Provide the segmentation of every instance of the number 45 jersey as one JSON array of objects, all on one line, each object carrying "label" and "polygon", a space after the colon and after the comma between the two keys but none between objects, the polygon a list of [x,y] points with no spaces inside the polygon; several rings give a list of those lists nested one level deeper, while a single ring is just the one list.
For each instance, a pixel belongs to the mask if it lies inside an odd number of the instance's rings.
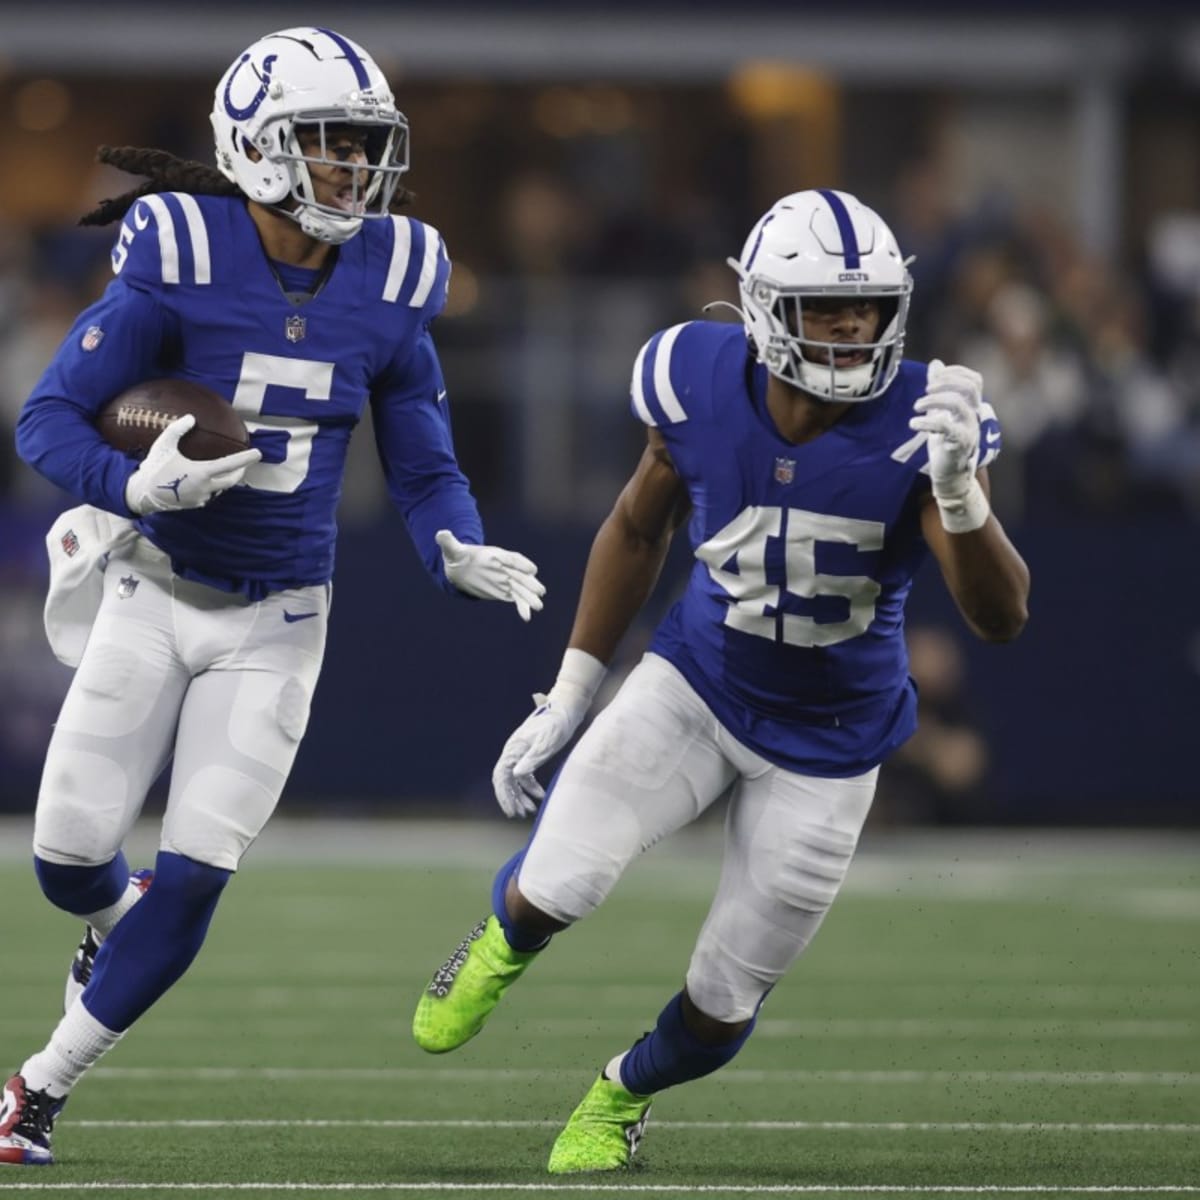
[{"label": "number 45 jersey", "polygon": [[[920,530],[920,503],[929,490],[926,439],[909,428],[914,402],[926,393],[927,365],[906,360],[883,396],[853,406],[831,429],[806,444],[791,444],[780,435],[766,408],[766,369],[752,360],[741,325],[696,321],[659,332],[643,347],[633,368],[632,403],[637,417],[660,430],[693,502],[688,534],[696,560],[685,592],[658,627],[650,649],[676,666],[729,732],[769,761],[798,773],[845,778],[870,770],[915,730],[916,691],[908,673],[903,610],[914,574],[928,552]],[[980,466],[999,453],[1000,432],[990,405],[983,405]]]}]

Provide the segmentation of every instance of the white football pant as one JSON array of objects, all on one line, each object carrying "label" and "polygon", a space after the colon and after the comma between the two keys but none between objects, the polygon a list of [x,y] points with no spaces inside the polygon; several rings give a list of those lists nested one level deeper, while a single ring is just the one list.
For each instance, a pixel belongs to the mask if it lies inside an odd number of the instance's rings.
[{"label": "white football pant", "polygon": [[687,975],[687,992],[702,1013],[729,1024],[752,1018],[760,1002],[810,942],[840,888],[873,798],[879,768],[849,779],[808,777],[777,767],[732,738],[673,665],[648,653],[580,740],[563,767],[519,871],[519,890],[531,903],[559,921],[574,922],[598,907],[635,856],[695,819],[730,788],[722,873],[713,903],[694,950]]},{"label": "white football pant", "polygon": [[43,773],[35,821],[34,850],[42,859],[65,865],[98,865],[113,859],[142,808],[148,788],[174,755],[160,848],[218,868],[234,870],[276,806],[304,732],[324,650],[329,592],[323,585],[275,593],[259,603],[174,576],[168,557],[140,536],[108,561],[101,606],[52,736]]}]

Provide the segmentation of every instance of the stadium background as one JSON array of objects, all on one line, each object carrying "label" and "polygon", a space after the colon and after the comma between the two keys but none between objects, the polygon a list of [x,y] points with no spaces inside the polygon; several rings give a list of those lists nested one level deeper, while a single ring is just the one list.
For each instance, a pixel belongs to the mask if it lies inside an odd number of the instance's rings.
[{"label": "stadium background", "polygon": [[[965,361],[983,371],[1007,437],[993,475],[996,507],[1033,568],[1032,622],[1016,645],[992,648],[969,640],[928,565],[909,606],[926,729],[888,770],[873,821],[882,827],[914,823],[1195,825],[1199,811],[1190,755],[1200,697],[1200,622],[1196,608],[1200,447],[1200,19],[1175,5],[999,5],[858,5],[840,14],[781,4],[546,4],[470,6],[444,0],[435,6],[360,4],[335,16],[310,6],[3,6],[0,57],[0,765],[0,810],[30,813],[48,730],[68,679],[41,636],[45,529],[66,500],[14,458],[11,431],[20,405],[75,313],[104,286],[113,232],[74,229],[77,215],[132,181],[92,162],[97,143],[155,145],[208,162],[211,84],[239,47],[271,28],[328,21],[369,48],[385,68],[412,123],[414,214],[442,229],[456,264],[449,309],[435,329],[451,393],[457,443],[493,540],[528,552],[550,587],[547,610],[527,628],[494,606],[448,601],[429,584],[385,495],[368,432],[359,434],[347,480],[328,661],[284,810],[299,813],[493,815],[488,778],[497,747],[556,669],[591,536],[637,457],[641,429],[627,414],[627,372],[643,339],[733,292],[723,261],[774,197],[802,187],[834,185],[855,192],[883,213],[916,263],[909,355]],[[620,664],[628,667],[683,576],[682,544]]]},{"label": "stadium background", "polygon": [[[11,427],[21,403],[76,311],[105,284],[112,232],[79,232],[75,217],[130,181],[92,165],[97,143],[152,144],[207,161],[210,88],[233,54],[268,29],[327,22],[365,44],[386,68],[412,124],[415,214],[442,229],[456,262],[450,310],[437,326],[461,454],[494,539],[530,553],[550,586],[549,608],[527,628],[499,606],[447,601],[423,576],[361,432],[347,482],[329,656],[284,812],[252,849],[193,968],[79,1090],[54,1135],[59,1166],[0,1186],[144,1196],[388,1192],[427,1197],[567,1188],[580,1199],[653,1190],[680,1195],[1008,1192],[1196,1195],[1200,1187],[1200,880],[1192,748],[1200,693],[1197,545],[1200,487],[1200,15],[1169,3],[933,3],[828,5],[562,1],[533,4],[391,3],[8,5],[0,0],[0,910],[6,913],[3,1032],[14,1067],[56,1020],[77,922],[41,901],[27,861],[37,769],[69,673],[51,658],[41,631],[45,530],[65,500],[12,458]],[[724,259],[779,193],[832,182],[881,210],[917,262],[909,352],[967,361],[984,372],[1007,434],[993,477],[996,505],[1033,567],[1032,623],[1018,643],[996,648],[969,641],[928,566],[909,606],[915,669],[923,686],[923,732],[889,765],[866,838],[819,940],[771,996],[755,1035],[729,1069],[659,1099],[634,1176],[556,1184],[544,1172],[550,1142],[598,1067],[646,1028],[679,981],[719,870],[720,828],[709,820],[646,854],[587,926],[558,941],[477,1038],[448,1060],[430,1060],[408,1037],[411,1007],[431,972],[483,912],[492,872],[527,829],[501,819],[487,783],[497,747],[556,669],[592,532],[635,460],[641,435],[625,401],[631,358],[648,334],[732,293]],[[686,565],[682,545],[619,666],[633,662]],[[158,831],[147,821],[131,836],[130,863],[151,863]]]}]

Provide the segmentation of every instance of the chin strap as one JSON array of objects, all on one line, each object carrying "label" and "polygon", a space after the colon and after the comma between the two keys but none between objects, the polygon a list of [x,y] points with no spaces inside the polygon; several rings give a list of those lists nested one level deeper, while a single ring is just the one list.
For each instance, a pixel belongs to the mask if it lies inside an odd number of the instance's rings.
[{"label": "chin strap", "polygon": [[316,211],[302,206],[298,211],[288,213],[300,226],[307,235],[323,242],[338,245],[348,241],[360,231],[363,221],[362,217],[337,217],[327,213]]}]

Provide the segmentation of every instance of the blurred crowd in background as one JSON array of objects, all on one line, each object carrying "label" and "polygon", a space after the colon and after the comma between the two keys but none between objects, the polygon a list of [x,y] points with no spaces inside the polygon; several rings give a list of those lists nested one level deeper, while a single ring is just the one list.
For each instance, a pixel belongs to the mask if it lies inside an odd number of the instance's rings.
[{"label": "blurred crowd in background", "polygon": [[[1110,528],[1114,523],[1165,522],[1194,534],[1200,514],[1200,113],[1196,81],[1141,74],[1112,91],[1123,141],[1110,173],[1116,223],[1100,239],[1080,216],[1095,179],[1080,167],[1078,93],[1051,78],[985,90],[848,81],[802,64],[747,65],[712,81],[411,79],[402,52],[371,37],[370,22],[338,18],[389,70],[412,127],[414,214],[442,230],[455,263],[448,309],[435,328],[451,396],[457,446],[485,513],[532,530],[569,526],[584,545],[636,461],[643,433],[628,411],[628,373],[639,346],[655,329],[701,315],[706,303],[737,300],[733,274],[725,265],[761,212],[783,192],[827,185],[855,192],[890,222],[915,277],[907,356],[965,363],[980,371],[1004,429],[1004,453],[992,471],[995,509],[1010,528]],[[211,162],[207,115],[216,68],[120,81],[69,70],[0,75],[0,166],[20,185],[0,194],[0,510],[10,531],[0,555],[0,675],[13,702],[0,705],[0,763],[37,759],[47,711],[65,682],[39,641],[40,536],[64,499],[14,457],[13,426],[23,401],[78,311],[105,287],[113,230],[78,230],[72,219],[134,181],[91,163],[96,142],[150,145]],[[988,774],[989,752],[964,703],[959,632],[931,625],[914,638],[914,673],[926,686],[926,727],[898,763],[888,811],[898,820],[969,819]],[[369,436],[358,437],[341,515],[343,530],[371,529],[388,511]]]}]

